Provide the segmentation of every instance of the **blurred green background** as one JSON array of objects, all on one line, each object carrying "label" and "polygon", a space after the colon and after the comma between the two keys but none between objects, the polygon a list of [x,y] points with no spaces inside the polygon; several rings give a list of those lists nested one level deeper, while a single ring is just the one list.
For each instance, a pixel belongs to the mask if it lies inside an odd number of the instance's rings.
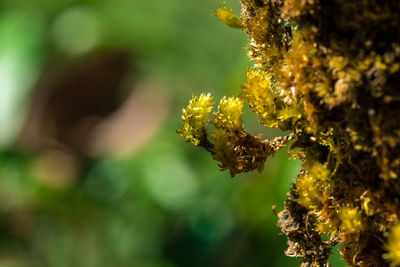
[{"label": "blurred green background", "polygon": [[[239,175],[232,180],[227,172],[220,172],[216,162],[206,152],[183,142],[174,131],[181,127],[180,112],[194,93],[211,92],[217,101],[221,96],[237,94],[251,64],[246,56],[247,36],[245,32],[228,28],[210,14],[223,3],[219,0],[86,0],[1,0],[0,25],[0,266],[214,266],[298,266],[299,260],[284,256],[286,240],[276,225],[277,219],[271,209],[274,204],[279,212],[299,168],[299,162],[288,158],[284,151],[267,160],[263,174],[253,173]],[[261,127],[253,113],[244,114],[246,129],[254,134],[263,133],[265,137],[273,137],[281,133]],[[237,0],[224,1],[239,15],[240,7]],[[334,258],[334,266],[342,266],[341,260]]]}]

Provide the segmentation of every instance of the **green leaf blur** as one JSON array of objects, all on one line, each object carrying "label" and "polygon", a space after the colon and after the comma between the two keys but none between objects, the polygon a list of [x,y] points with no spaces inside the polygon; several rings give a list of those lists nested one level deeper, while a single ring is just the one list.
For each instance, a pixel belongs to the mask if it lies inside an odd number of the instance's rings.
[{"label": "green leaf blur", "polygon": [[[228,28],[217,20],[211,12],[223,3],[216,0],[189,1],[179,0],[115,0],[56,0],[3,0],[0,4],[0,77],[2,84],[0,97],[0,266],[98,267],[103,266],[298,266],[299,260],[285,257],[286,240],[276,225],[277,219],[272,210],[274,204],[279,211],[300,166],[299,161],[291,160],[281,151],[267,161],[263,173],[239,174],[234,180],[225,172],[220,172],[212,159],[198,148],[186,145],[174,132],[181,124],[178,115],[192,94],[207,90],[218,99],[235,91],[247,78],[243,71],[249,64],[246,54],[247,35],[243,32]],[[120,55],[128,62],[115,97],[119,105],[106,111],[98,107],[95,95],[84,99],[85,84],[103,86],[122,64],[111,65],[102,59],[105,54],[113,59]],[[244,115],[250,132],[260,132],[256,116]],[[95,105],[96,112],[75,116],[72,125],[70,113]],[[226,2],[237,15],[240,7],[238,0]],[[267,138],[280,134],[272,131],[262,130]],[[54,90],[65,90],[56,102]],[[68,102],[70,94],[83,101]],[[82,69],[95,74],[82,76]],[[108,97],[101,99],[108,105]]]}]

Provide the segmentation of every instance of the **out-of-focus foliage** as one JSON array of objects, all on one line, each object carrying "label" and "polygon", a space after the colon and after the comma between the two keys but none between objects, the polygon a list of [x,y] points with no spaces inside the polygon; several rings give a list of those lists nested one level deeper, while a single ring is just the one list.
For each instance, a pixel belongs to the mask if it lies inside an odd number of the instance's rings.
[{"label": "out-of-focus foliage", "polygon": [[[228,29],[213,16],[212,10],[221,5],[220,1],[149,0],[85,1],[59,0],[2,0],[0,6],[0,77],[2,82],[0,95],[0,266],[78,266],[295,266],[299,261],[284,257],[285,239],[280,236],[271,206],[276,204],[280,210],[286,193],[300,166],[297,161],[288,161],[281,151],[268,160],[264,174],[241,175],[240,179],[230,180],[227,173],[220,173],[211,159],[178,139],[174,133],[180,122],[176,116],[192,93],[198,94],[203,89],[218,98],[230,93],[246,79],[242,71],[247,65],[245,34]],[[242,117],[248,124],[247,132],[258,132],[257,119],[246,114]],[[237,13],[240,5],[235,1],[226,1]],[[264,131],[265,135],[273,137],[277,132]],[[216,124],[226,122],[222,115]],[[225,110],[230,110],[232,105],[225,105]]]}]

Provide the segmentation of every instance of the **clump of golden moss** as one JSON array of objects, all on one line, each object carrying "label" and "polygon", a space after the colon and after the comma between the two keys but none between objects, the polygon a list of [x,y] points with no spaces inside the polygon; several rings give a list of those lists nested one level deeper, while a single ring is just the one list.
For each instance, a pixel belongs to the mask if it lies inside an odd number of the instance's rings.
[{"label": "clump of golden moss", "polygon": [[179,131],[179,134],[189,142],[195,145],[198,145],[205,133],[205,126],[208,122],[207,119],[209,115],[212,110],[213,105],[212,98],[210,94],[201,94],[200,97],[195,96],[191,99],[187,108],[183,109],[182,119],[184,123],[182,130]]},{"label": "clump of golden moss", "polygon": [[330,178],[330,174],[326,166],[321,164],[317,162],[312,164],[308,169],[308,172],[299,176],[296,183],[296,188],[298,195],[297,202],[311,211],[318,212],[322,210],[325,203],[325,198],[329,197],[329,188],[331,183]]},{"label": "clump of golden moss", "polygon": [[345,233],[351,234],[358,233],[362,230],[361,214],[358,210],[357,208],[345,207],[343,207],[340,211],[339,217],[341,221],[341,226]]},{"label": "clump of golden moss", "polygon": [[388,242],[386,245],[386,249],[388,253],[384,255],[385,258],[392,262],[392,264],[396,266],[400,266],[400,224],[397,224],[391,228],[389,237]]},{"label": "clump of golden moss", "polygon": [[222,21],[229,26],[233,28],[241,29],[244,28],[244,25],[242,21],[236,16],[234,14],[231,8],[227,7],[225,5],[220,8],[221,9],[215,10],[214,15],[216,17]]},{"label": "clump of golden moss", "polygon": [[[341,242],[340,251],[349,266],[400,266],[400,229],[398,225],[400,213],[400,111],[400,2],[388,0],[355,1],[335,0],[242,0],[242,11],[239,19],[225,6],[215,12],[215,16],[230,26],[246,30],[249,37],[249,55],[255,66],[247,72],[247,79],[237,97],[222,99],[213,121],[207,118],[211,111],[211,97],[204,95],[193,98],[183,114],[184,127],[179,132],[188,142],[206,149],[220,164],[222,170],[229,169],[232,176],[256,169],[262,171],[265,159],[292,139],[291,153],[302,161],[302,168],[290,192],[283,211],[279,215],[279,225],[288,239],[289,247],[286,254],[303,258],[302,266],[327,266],[331,247]],[[240,117],[245,101],[260,119],[260,124],[293,132],[288,136],[267,141],[246,132]],[[213,123],[217,130],[210,132],[211,142],[204,127],[207,122]],[[328,235],[328,240],[322,238],[321,234]]]},{"label": "clump of golden moss", "polygon": [[[220,161],[220,166],[222,170],[229,169],[232,177],[239,173],[254,170],[262,171],[267,157],[284,146],[291,139],[292,135],[284,137],[278,137],[273,140],[262,140],[260,136],[255,137],[248,133],[243,128],[243,123],[241,117],[243,106],[243,101],[236,97],[224,98],[219,102],[218,111],[213,114],[214,120],[208,118],[213,108],[213,103],[209,94],[202,94],[200,97],[194,96],[187,107],[183,110],[183,114],[182,118],[184,123],[182,129],[177,131],[183,138],[194,145],[202,147],[211,153],[216,160]],[[211,142],[208,138],[208,134],[205,126],[209,123],[213,124],[217,130],[211,131]]]},{"label": "clump of golden moss", "polygon": [[224,97],[220,102],[218,108],[218,112],[214,113],[215,121],[213,123],[217,128],[221,128],[229,130],[237,130],[243,128],[243,123],[241,119],[241,116],[243,108],[243,103],[240,99],[231,97],[229,98]]}]

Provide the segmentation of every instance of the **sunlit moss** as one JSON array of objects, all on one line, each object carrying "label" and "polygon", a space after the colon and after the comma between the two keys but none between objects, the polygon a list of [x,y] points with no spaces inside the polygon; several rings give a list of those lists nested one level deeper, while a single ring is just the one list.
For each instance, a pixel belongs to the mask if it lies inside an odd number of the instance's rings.
[{"label": "sunlit moss", "polygon": [[327,164],[323,164],[316,162],[312,164],[311,165],[309,168],[309,175],[313,177],[315,177],[313,178],[322,182],[330,182],[329,179],[331,174],[326,165]]},{"label": "sunlit moss", "polygon": [[[398,181],[400,173],[400,133],[400,92],[399,88],[400,58],[400,5],[392,1],[349,1],[341,0],[327,1],[305,0],[242,0],[242,10],[240,20],[249,37],[249,56],[254,66],[248,70],[246,81],[241,87],[240,100],[248,104],[264,126],[279,128],[292,133],[278,140],[263,140],[244,131],[239,112],[227,112],[217,113],[214,123],[218,130],[211,133],[213,145],[204,145],[220,163],[221,169],[230,169],[231,175],[256,169],[261,171],[266,157],[292,140],[291,155],[302,160],[302,168],[285,203],[285,208],[279,215],[279,225],[288,239],[287,255],[303,258],[303,266],[327,266],[331,246],[342,242],[341,252],[348,265],[377,266],[387,265],[382,256],[387,248],[388,256],[395,265],[400,263],[394,253],[396,247],[389,236],[389,246],[383,246],[390,227],[399,217],[400,187]],[[220,10],[226,19],[233,16],[227,7]],[[225,111],[233,110],[228,99],[224,98]],[[328,234],[328,240],[322,239],[321,234]]]},{"label": "sunlit moss", "polygon": [[386,251],[387,249],[387,253],[384,255],[385,259],[389,260],[394,266],[400,266],[400,224],[397,224],[391,228],[387,244],[385,246]]},{"label": "sunlit moss", "polygon": [[[185,140],[197,146],[202,147],[211,153],[214,159],[220,162],[219,166],[224,170],[229,170],[232,177],[238,173],[254,170],[262,171],[267,157],[286,145],[286,144],[292,137],[291,135],[284,137],[278,137],[272,140],[262,140],[260,136],[255,137],[248,133],[243,128],[243,123],[241,117],[243,106],[242,100],[237,97],[222,98],[218,107],[218,111],[214,113],[214,120],[207,120],[213,105],[211,94],[201,94],[200,97],[193,96],[188,105],[183,111],[182,119],[183,123],[182,129],[177,131]],[[211,132],[211,140],[208,139],[208,133],[205,126],[209,122],[213,124],[217,129]]]},{"label": "sunlit moss", "polygon": [[189,142],[195,145],[198,145],[205,132],[204,126],[208,123],[207,119],[210,114],[212,110],[213,106],[212,98],[210,94],[202,94],[199,96],[193,96],[188,105],[182,112],[182,119],[184,123],[182,129],[178,131],[181,136]]},{"label": "sunlit moss", "polygon": [[296,183],[297,190],[299,195],[297,202],[309,210],[315,210],[322,207],[321,206],[322,204],[320,200],[320,196],[321,192],[318,183],[317,185],[317,180],[313,177],[309,175],[304,175],[299,178]]},{"label": "sunlit moss", "polygon": [[341,226],[346,233],[351,234],[357,233],[361,231],[362,228],[361,215],[360,211],[356,208],[347,207],[343,207],[340,211],[339,213],[339,217],[341,221]]},{"label": "sunlit moss", "polygon": [[231,8],[228,7],[224,5],[218,9],[214,11],[214,16],[229,26],[233,28],[241,29],[244,28],[244,25],[242,21],[236,16],[234,14]]},{"label": "sunlit moss", "polygon": [[321,221],[316,224],[316,231],[321,234],[335,235],[337,232],[337,224],[332,222],[321,222]]},{"label": "sunlit moss", "polygon": [[259,116],[261,123],[267,126],[272,127],[277,127],[278,123],[276,118],[277,108],[275,101],[276,95],[272,92],[271,75],[266,72],[255,70],[249,70],[247,74],[247,79],[246,83],[242,86],[242,90],[239,96],[243,99],[248,101],[250,106],[255,113]]},{"label": "sunlit moss", "polygon": [[224,97],[220,102],[218,108],[218,112],[214,113],[215,119],[213,123],[217,128],[224,128],[233,130],[238,129],[242,127],[243,123],[240,116],[241,116],[243,108],[243,102],[238,98],[234,98],[232,97],[228,98]]},{"label": "sunlit moss", "polygon": [[247,100],[251,108],[259,117],[261,123],[268,127],[277,127],[286,128],[288,123],[294,122],[301,117],[300,108],[298,105],[285,105],[273,88],[273,76],[268,72],[257,70],[248,70],[246,83],[242,86],[242,90],[239,95],[243,100]]},{"label": "sunlit moss", "polygon": [[308,173],[302,175],[298,178],[296,182],[296,186],[297,192],[299,196],[297,202],[306,208],[311,211],[320,211],[326,203],[323,202],[327,201],[325,194],[325,192],[328,188],[331,181],[329,179],[330,173],[326,166],[316,162],[310,165]]},{"label": "sunlit moss", "polygon": [[266,5],[256,9],[254,14],[255,18],[256,19],[247,21],[247,25],[246,25],[248,29],[252,34],[251,36],[254,40],[256,44],[264,44],[266,40],[269,36],[267,35],[271,32],[270,31],[273,26],[271,13],[270,9],[268,5]]}]

